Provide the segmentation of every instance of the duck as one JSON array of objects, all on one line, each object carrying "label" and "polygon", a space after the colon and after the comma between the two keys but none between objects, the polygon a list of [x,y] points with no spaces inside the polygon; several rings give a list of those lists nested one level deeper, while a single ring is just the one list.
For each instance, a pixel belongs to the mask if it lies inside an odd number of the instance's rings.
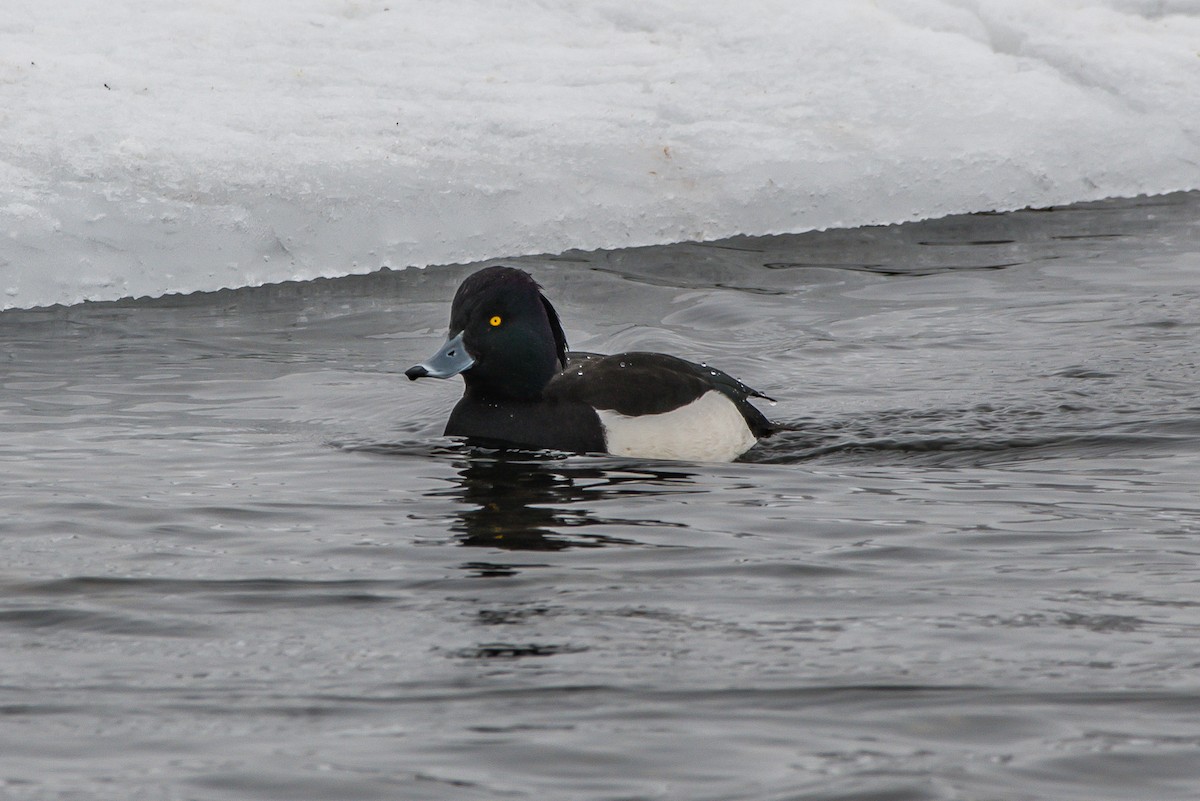
[{"label": "duck", "polygon": [[404,371],[410,381],[425,378],[448,379],[461,374],[466,388],[446,422],[444,435],[486,447],[705,462],[731,462],[777,429],[750,400],[775,401],[718,369],[663,353],[634,351],[609,355],[570,351],[558,313],[529,272],[497,264],[472,273],[460,284],[451,303],[448,340],[430,357]]}]

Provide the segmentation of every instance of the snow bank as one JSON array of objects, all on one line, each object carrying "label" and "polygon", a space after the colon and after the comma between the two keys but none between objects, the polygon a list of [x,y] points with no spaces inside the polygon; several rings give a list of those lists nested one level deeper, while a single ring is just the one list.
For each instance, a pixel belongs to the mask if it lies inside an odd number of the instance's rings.
[{"label": "snow bank", "polygon": [[1003,209],[1200,187],[1200,0],[743,0],[737,4],[704,0],[438,0],[200,0],[172,5],[150,0],[57,0],[9,5],[0,21],[0,299],[4,308],[180,292],[577,248],[600,248],[899,221],[971,210]]}]

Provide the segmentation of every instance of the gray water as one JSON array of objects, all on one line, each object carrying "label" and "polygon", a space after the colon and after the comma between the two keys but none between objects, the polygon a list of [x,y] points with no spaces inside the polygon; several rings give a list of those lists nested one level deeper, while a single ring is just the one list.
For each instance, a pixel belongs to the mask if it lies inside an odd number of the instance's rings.
[{"label": "gray water", "polygon": [[1194,799],[1200,796],[1200,374],[1200,194],[1187,194],[1032,212],[967,216],[895,227],[513,260],[535,274],[559,308],[576,349],[657,349],[713,363],[780,400],[764,411],[788,428],[732,465],[472,452],[438,436],[460,383],[404,380],[402,371],[442,341],[452,290],[478,264],[166,299],[0,313],[0,548],[0,797],[18,799],[887,799]]}]

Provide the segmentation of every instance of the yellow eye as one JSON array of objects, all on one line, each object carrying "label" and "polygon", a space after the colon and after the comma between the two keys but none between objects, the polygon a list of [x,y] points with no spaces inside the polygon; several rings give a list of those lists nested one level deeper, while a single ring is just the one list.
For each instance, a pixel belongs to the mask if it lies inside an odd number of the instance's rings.
[{"label": "yellow eye", "polygon": [[497,327],[502,324],[502,319],[499,315],[495,315],[490,318],[489,323],[492,327]]}]

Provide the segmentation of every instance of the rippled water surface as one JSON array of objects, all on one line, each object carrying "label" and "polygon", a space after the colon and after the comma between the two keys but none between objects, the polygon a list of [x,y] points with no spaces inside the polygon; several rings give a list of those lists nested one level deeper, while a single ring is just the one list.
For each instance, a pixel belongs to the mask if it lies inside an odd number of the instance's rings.
[{"label": "rippled water surface", "polygon": [[545,284],[577,349],[662,349],[719,366],[781,401],[763,409],[788,429],[731,465],[469,452],[438,435],[460,383],[404,380],[402,371],[441,342],[452,291],[473,265],[206,295],[0,314],[0,548],[0,796],[7,798],[214,799],[1194,799],[1200,795],[1200,195],[1183,195],[1002,215],[976,215],[898,227],[516,260]]}]

